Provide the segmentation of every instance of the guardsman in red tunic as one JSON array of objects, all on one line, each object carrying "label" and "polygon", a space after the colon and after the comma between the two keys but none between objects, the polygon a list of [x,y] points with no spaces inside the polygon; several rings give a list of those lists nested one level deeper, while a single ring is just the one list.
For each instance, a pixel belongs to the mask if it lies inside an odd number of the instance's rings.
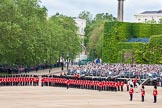
[{"label": "guardsman in red tunic", "polygon": [[103,86],[102,82],[100,82],[98,83],[99,91],[103,90],[102,89],[102,85]]},{"label": "guardsman in red tunic", "polygon": [[121,91],[123,91],[124,82],[122,80],[121,85]]},{"label": "guardsman in red tunic", "polygon": [[34,76],[34,81],[35,85],[33,86],[38,86],[39,84],[39,79],[37,75]]},{"label": "guardsman in red tunic", "polygon": [[1,83],[2,86],[4,86],[4,79],[5,81],[4,76],[2,76]]},{"label": "guardsman in red tunic", "polygon": [[32,86],[32,76],[31,74],[29,78],[30,80],[30,86]]},{"label": "guardsman in red tunic", "polygon": [[97,83],[98,82],[94,81],[94,90],[97,90]]},{"label": "guardsman in red tunic", "polygon": [[11,86],[13,86],[13,78],[15,77],[11,76]]},{"label": "guardsman in red tunic", "polygon": [[117,92],[118,86],[118,82],[113,82],[115,83],[114,86],[114,91]]},{"label": "guardsman in red tunic", "polygon": [[112,81],[112,90],[115,91],[115,83],[116,82]]},{"label": "guardsman in red tunic", "polygon": [[157,86],[154,86],[153,94],[154,98],[154,103],[158,102],[157,101],[157,94],[158,96]]},{"label": "guardsman in red tunic", "polygon": [[2,86],[2,79],[0,75],[0,86]]},{"label": "guardsman in red tunic", "polygon": [[130,100],[131,102],[133,98],[134,88],[133,90],[133,86],[132,84],[129,92],[130,96]]},{"label": "guardsman in red tunic", "polygon": [[111,86],[111,82],[109,80],[108,83],[108,91],[111,91],[110,86]]},{"label": "guardsman in red tunic", "polygon": [[110,91],[113,91],[113,82],[111,80],[109,83]]},{"label": "guardsman in red tunic", "polygon": [[129,84],[130,86],[129,80],[131,79],[127,80],[127,91],[129,91]]},{"label": "guardsman in red tunic", "polygon": [[142,86],[141,92],[142,102],[144,102],[144,98],[145,94],[144,86]]},{"label": "guardsman in red tunic", "polygon": [[71,80],[67,79],[66,82],[67,89],[69,89],[70,81]]},{"label": "guardsman in red tunic", "polygon": [[120,87],[121,85],[120,81],[116,82],[119,83],[117,85],[118,87],[118,91],[120,91]]},{"label": "guardsman in red tunic", "polygon": [[42,76],[41,83],[42,88],[43,87],[45,80],[44,76],[43,78]]},{"label": "guardsman in red tunic", "polygon": [[137,85],[136,86],[137,80],[137,76],[136,79],[135,77],[133,81],[134,85],[134,89]]}]

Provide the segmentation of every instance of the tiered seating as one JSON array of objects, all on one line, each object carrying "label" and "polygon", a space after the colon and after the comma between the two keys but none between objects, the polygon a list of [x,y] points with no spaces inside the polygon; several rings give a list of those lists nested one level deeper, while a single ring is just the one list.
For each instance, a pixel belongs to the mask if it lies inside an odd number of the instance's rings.
[{"label": "tiered seating", "polygon": [[144,43],[149,42],[150,38],[131,38],[126,41],[128,42],[146,42]]}]

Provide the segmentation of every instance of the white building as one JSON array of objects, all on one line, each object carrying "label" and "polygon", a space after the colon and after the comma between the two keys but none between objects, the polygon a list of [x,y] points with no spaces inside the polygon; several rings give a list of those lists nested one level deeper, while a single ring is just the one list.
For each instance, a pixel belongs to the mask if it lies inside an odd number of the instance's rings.
[{"label": "white building", "polygon": [[86,26],[86,20],[77,18],[74,18],[74,20],[76,23],[76,25],[79,29],[77,33],[80,35],[84,36],[85,34],[84,30]]},{"label": "white building", "polygon": [[158,10],[160,11],[146,11],[139,14],[134,15],[135,19],[135,22],[143,23],[147,23],[148,21],[152,21],[156,23],[159,23],[161,18],[162,18],[162,10]]},{"label": "white building", "polygon": [[82,40],[82,44],[84,45],[84,41],[85,31],[84,32],[86,25],[86,20],[77,18],[74,18],[75,23],[76,21],[76,25],[78,28],[77,34],[78,34]]},{"label": "white building", "polygon": [[85,47],[84,44],[85,28],[86,26],[86,20],[77,18],[74,18],[74,22],[75,20],[76,25],[78,28],[77,34],[79,35],[82,40],[81,47],[82,45],[82,53],[78,55],[77,56],[75,61],[79,62],[77,61],[85,59],[87,58],[86,52],[87,52]]}]

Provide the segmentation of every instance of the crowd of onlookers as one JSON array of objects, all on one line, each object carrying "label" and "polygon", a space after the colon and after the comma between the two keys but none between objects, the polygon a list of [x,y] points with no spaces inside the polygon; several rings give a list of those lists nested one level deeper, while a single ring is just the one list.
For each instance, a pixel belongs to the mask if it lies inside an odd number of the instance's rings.
[{"label": "crowd of onlookers", "polygon": [[130,77],[134,76],[135,78],[135,76],[139,77],[141,76],[146,77],[144,76],[153,77],[159,77],[161,75],[162,71],[162,65],[154,64],[105,64],[107,63],[103,64],[99,63],[98,64],[94,63],[88,63],[87,65],[77,66],[76,66],[72,68],[68,71],[67,75],[71,75],[78,74],[86,76],[95,76],[106,77],[110,76],[111,78],[111,76]]},{"label": "crowd of onlookers", "polygon": [[[115,64],[99,63],[90,62],[85,65],[81,65],[77,66],[75,65],[71,68],[68,70],[67,75],[73,75],[78,74],[82,76],[88,76],[105,77],[120,77],[124,78],[136,77],[140,77],[144,78],[144,79],[149,77],[153,77],[153,78],[162,76],[162,65],[158,64],[120,64]],[[44,69],[52,68],[56,67],[60,67],[62,65],[56,64],[51,65],[47,64],[38,64],[40,65],[32,66],[14,66],[0,65],[0,72],[3,72],[11,74],[27,73],[31,71],[36,71]]]},{"label": "crowd of onlookers", "polygon": [[37,64],[39,65],[31,66],[18,65],[14,66],[4,65],[0,65],[0,72],[11,74],[16,74],[25,73],[23,72],[28,73],[31,71],[36,71],[37,72],[39,70],[48,69],[49,68],[60,67],[60,64]]}]

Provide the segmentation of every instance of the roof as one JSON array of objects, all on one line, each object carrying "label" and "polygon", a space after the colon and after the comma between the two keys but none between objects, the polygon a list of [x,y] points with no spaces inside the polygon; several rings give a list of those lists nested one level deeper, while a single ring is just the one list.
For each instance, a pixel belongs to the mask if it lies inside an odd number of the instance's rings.
[{"label": "roof", "polygon": [[158,10],[160,11],[147,11],[140,13],[143,14],[162,14],[162,10]]}]

